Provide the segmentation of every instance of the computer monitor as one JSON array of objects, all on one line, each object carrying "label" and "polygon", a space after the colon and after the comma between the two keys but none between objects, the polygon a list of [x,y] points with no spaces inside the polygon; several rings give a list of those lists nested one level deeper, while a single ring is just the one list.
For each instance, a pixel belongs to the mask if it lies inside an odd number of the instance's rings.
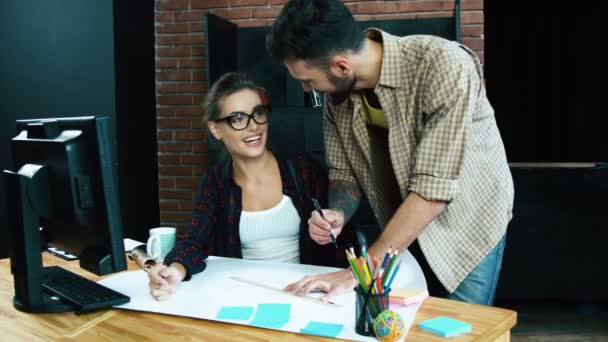
[{"label": "computer monitor", "polygon": [[44,246],[52,246],[78,256],[80,267],[96,274],[103,275],[124,270],[126,266],[122,226],[118,200],[116,169],[116,163],[113,151],[109,118],[88,116],[72,118],[17,120],[17,136],[11,140],[11,149],[15,172],[4,170],[5,177],[9,228],[11,267],[14,278],[15,289],[14,306],[21,310],[31,312],[54,312],[67,311],[74,308],[63,307],[41,289],[42,259],[41,252]]}]

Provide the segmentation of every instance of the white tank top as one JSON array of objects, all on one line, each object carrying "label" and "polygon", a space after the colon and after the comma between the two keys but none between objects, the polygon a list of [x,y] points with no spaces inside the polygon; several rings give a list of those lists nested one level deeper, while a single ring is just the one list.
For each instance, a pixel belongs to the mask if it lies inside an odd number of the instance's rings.
[{"label": "white tank top", "polygon": [[294,263],[299,263],[300,255],[299,249],[300,217],[290,197],[283,195],[282,199],[275,207],[260,211],[242,211],[239,226],[242,255],[244,259],[264,260]]}]

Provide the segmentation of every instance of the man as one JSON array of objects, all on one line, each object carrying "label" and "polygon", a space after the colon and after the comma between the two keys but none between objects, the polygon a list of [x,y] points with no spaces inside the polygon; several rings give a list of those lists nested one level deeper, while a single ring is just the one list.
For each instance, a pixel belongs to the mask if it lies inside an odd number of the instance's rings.
[{"label": "man", "polygon": [[[469,302],[492,305],[505,243],[506,228],[511,216],[514,191],[502,141],[485,91],[480,63],[473,52],[460,44],[431,36],[396,37],[376,29],[360,31],[347,7],[338,0],[292,0],[287,3],[275,22],[267,39],[268,48],[273,57],[284,63],[293,77],[301,81],[305,91],[325,91],[324,135],[330,180],[329,209],[323,210],[325,219],[313,212],[309,221],[309,233],[317,243],[330,243],[330,231],[337,236],[358,206],[362,191],[366,194],[383,232],[368,250],[370,254],[381,256],[391,247],[403,252],[406,248],[422,250],[417,258],[422,265],[432,294]],[[320,290],[327,292],[325,299],[353,288],[356,284],[348,270],[323,275],[306,277],[285,289],[298,293]]]}]

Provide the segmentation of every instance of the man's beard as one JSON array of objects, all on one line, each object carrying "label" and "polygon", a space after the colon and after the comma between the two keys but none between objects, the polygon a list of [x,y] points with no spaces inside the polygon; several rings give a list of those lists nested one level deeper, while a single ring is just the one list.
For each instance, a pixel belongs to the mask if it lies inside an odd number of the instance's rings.
[{"label": "man's beard", "polygon": [[354,76],[351,78],[346,77],[344,78],[339,78],[328,72],[328,79],[333,86],[335,87],[335,91],[328,93],[330,102],[334,105],[338,105],[345,101],[349,97],[353,91],[356,81],[356,77]]}]

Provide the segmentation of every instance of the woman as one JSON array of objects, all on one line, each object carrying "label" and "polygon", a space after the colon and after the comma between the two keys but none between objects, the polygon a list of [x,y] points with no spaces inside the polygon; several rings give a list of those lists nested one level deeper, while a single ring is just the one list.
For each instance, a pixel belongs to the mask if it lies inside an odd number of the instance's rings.
[{"label": "woman", "polygon": [[175,246],[165,259],[164,265],[153,268],[149,274],[151,294],[158,300],[164,300],[176,290],[179,283],[204,270],[206,256],[211,255],[239,258],[313,264],[331,264],[336,256],[331,246],[320,246],[313,242],[309,236],[307,222],[313,209],[312,204],[313,196],[325,203],[327,190],[327,179],[319,165],[303,155],[287,158],[280,157],[267,148],[269,109],[264,90],[253,82],[247,75],[240,73],[229,73],[222,76],[207,93],[204,104],[206,121],[211,134],[223,143],[230,157],[227,163],[210,166],[202,179],[195,202],[191,224],[179,235]]}]

